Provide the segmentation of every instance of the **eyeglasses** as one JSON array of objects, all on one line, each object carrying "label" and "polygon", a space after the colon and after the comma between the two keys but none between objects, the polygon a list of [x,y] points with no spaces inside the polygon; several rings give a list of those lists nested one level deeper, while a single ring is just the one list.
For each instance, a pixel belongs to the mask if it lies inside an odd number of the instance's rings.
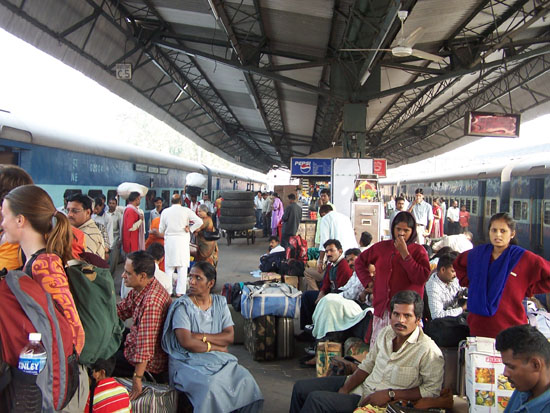
[{"label": "eyeglasses", "polygon": [[70,213],[77,214],[83,211],[85,209],[69,208],[68,207],[67,212]]}]

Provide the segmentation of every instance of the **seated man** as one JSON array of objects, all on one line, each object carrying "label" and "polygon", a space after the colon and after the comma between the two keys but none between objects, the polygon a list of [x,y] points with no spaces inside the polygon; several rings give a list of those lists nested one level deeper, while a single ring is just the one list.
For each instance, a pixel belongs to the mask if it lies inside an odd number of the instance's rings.
[{"label": "seated man", "polygon": [[260,257],[260,263],[259,267],[261,272],[279,272],[281,263],[285,259],[286,255],[285,248],[282,247],[279,242],[279,238],[276,236],[271,236],[269,239],[269,247],[268,252]]},{"label": "seated man", "polygon": [[541,332],[531,325],[517,325],[501,331],[496,338],[496,349],[501,352],[502,360],[505,366],[504,374],[515,389],[504,412],[508,413],[531,412],[550,412],[550,343]]},{"label": "seated man", "polygon": [[337,293],[339,288],[345,285],[351,276],[352,271],[342,252],[342,246],[339,240],[333,239],[329,239],[323,244],[327,258],[329,262],[325,271],[322,285],[319,291],[312,290],[304,292],[302,296],[300,318],[300,322],[302,330],[307,325],[312,323],[312,317],[316,304],[326,295],[330,293]]},{"label": "seated man", "polygon": [[285,252],[285,248],[282,246],[280,244],[279,238],[276,236],[273,236],[269,237],[269,249],[268,254],[273,254],[279,252]]},{"label": "seated man", "polygon": [[435,397],[439,396],[443,381],[444,361],[441,351],[431,339],[424,334],[420,326],[423,309],[423,301],[419,294],[409,290],[399,292],[393,296],[390,303],[391,315],[391,323],[380,332],[373,347],[353,375],[348,377],[338,376],[301,380],[294,385],[290,409],[290,413],[305,412],[352,412],[359,405],[383,406],[397,399],[415,401],[425,397]]},{"label": "seated man", "polygon": [[456,277],[456,272],[453,267],[453,262],[457,254],[450,253],[440,257],[437,264],[437,270],[431,275],[426,284],[425,288],[428,301],[431,319],[440,318],[450,316],[458,316],[465,312],[467,308],[466,300],[462,297],[467,293],[467,288],[460,286]]},{"label": "seated man", "polygon": [[130,393],[130,400],[137,398],[142,391],[142,382],[145,371],[150,372],[157,381],[164,382],[167,370],[167,356],[161,347],[161,342],[163,326],[171,300],[167,292],[154,276],[155,270],[155,262],[153,257],[144,251],[136,251],[129,254],[126,260],[122,276],[125,286],[134,288],[117,306],[118,317],[122,320],[133,318],[133,324],[130,330],[116,355],[116,367],[114,376],[133,377],[132,389]]}]

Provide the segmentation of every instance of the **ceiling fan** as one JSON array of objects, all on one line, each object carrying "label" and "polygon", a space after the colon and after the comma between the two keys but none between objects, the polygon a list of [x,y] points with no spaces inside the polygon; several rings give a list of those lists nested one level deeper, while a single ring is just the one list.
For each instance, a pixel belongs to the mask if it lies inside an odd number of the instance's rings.
[{"label": "ceiling fan", "polygon": [[440,56],[412,48],[421,35],[424,30],[421,26],[415,30],[407,37],[405,37],[404,30],[404,22],[408,15],[408,11],[403,11],[398,11],[398,17],[401,22],[401,28],[400,35],[397,41],[397,46],[390,49],[361,49],[357,48],[353,49],[338,49],[341,51],[352,52],[375,51],[380,51],[391,52],[394,57],[406,57],[413,56],[422,59],[429,60],[440,63],[444,63],[444,58]]}]

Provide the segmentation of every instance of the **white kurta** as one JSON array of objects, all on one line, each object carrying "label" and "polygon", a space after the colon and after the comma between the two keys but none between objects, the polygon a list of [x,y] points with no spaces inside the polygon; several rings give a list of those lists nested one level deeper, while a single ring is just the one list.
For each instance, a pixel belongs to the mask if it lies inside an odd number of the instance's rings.
[{"label": "white kurta", "polygon": [[[188,267],[190,259],[190,250],[189,246],[191,233],[200,228],[203,222],[201,218],[188,208],[178,204],[174,204],[162,212],[160,220],[159,232],[164,234],[165,246],[165,267]],[[188,232],[185,231],[186,225],[190,227]]]}]

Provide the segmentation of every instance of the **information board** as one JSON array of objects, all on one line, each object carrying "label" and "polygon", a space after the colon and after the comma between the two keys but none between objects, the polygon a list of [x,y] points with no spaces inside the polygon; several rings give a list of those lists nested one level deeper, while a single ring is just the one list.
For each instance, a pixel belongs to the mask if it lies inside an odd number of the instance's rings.
[{"label": "information board", "polygon": [[332,160],[325,158],[291,158],[291,174],[293,177],[314,176],[319,176],[330,177],[331,175]]}]

